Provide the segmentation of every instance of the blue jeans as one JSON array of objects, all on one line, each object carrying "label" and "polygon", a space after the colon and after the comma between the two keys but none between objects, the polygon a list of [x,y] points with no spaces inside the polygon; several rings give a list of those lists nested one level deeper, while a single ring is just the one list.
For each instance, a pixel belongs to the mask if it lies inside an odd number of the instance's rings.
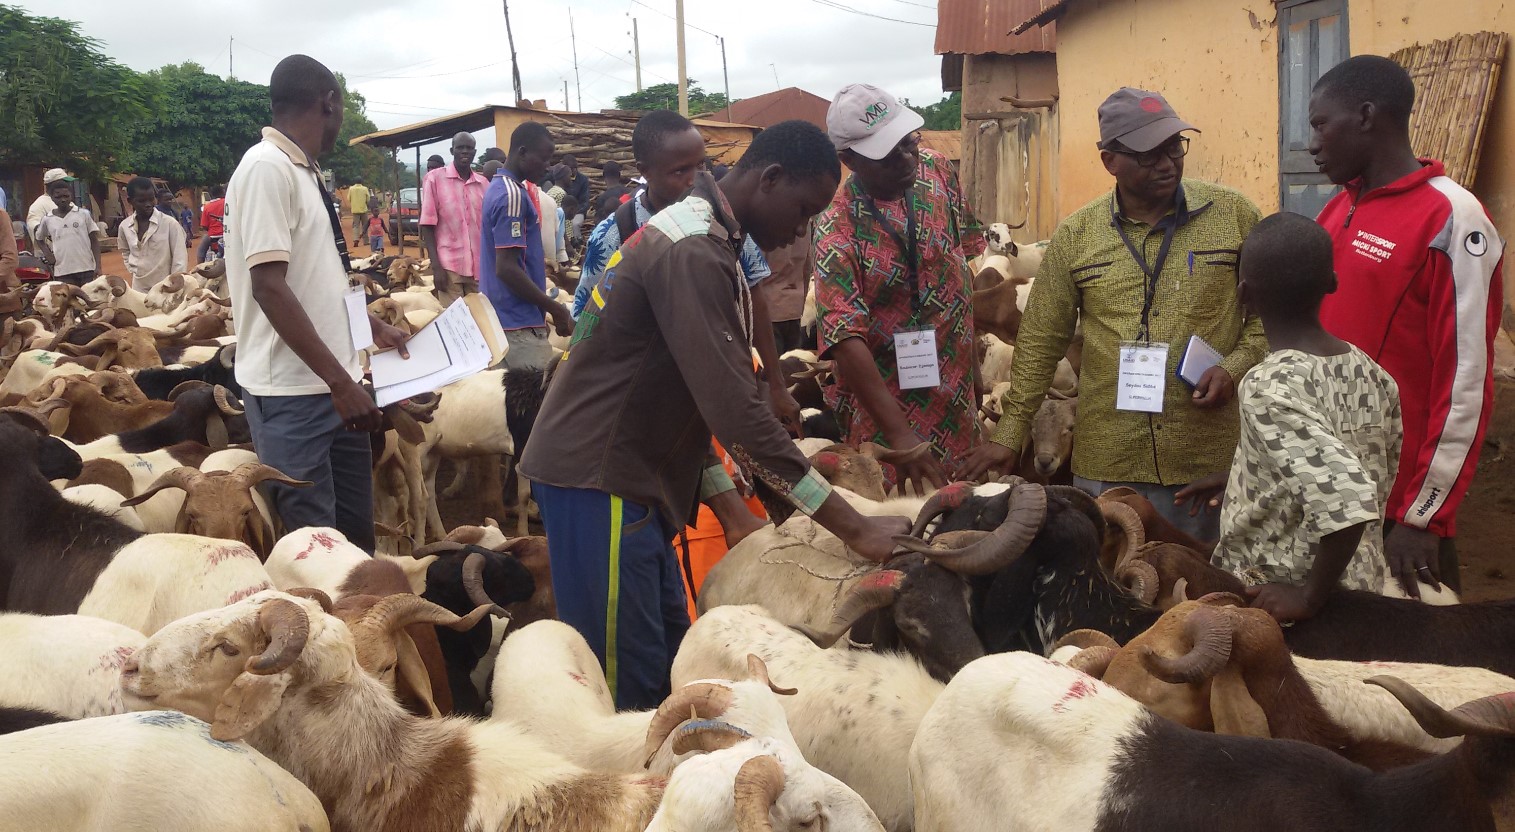
[{"label": "blue jeans", "polygon": [[1150,483],[1126,482],[1108,482],[1092,481],[1075,475],[1073,484],[1088,493],[1097,497],[1105,491],[1122,486],[1131,488],[1151,502],[1158,513],[1180,530],[1200,541],[1210,543],[1218,540],[1220,536],[1219,526],[1220,510],[1205,506],[1197,516],[1189,516],[1190,503],[1181,507],[1173,505],[1177,492],[1183,489],[1185,485],[1166,486]]},{"label": "blue jeans", "polygon": [[292,478],[312,482],[313,486],[300,488],[277,483],[264,483],[261,487],[288,531],[309,527],[335,527],[355,545],[371,553],[374,549],[372,452],[369,433],[347,431],[328,394],[296,396],[259,396],[247,394],[244,401],[251,432],[259,460]]},{"label": "blue jeans", "polygon": [[672,544],[674,533],[656,510],[601,491],[531,484],[545,526],[559,619],[579,630],[601,662],[617,709],[654,709],[669,695],[671,664],[690,625],[683,580]]}]

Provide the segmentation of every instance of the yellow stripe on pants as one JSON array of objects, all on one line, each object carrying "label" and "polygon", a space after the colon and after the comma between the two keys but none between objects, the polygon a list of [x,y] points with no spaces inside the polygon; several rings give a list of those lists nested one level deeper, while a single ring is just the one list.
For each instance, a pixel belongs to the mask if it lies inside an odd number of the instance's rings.
[{"label": "yellow stripe on pants", "polygon": [[608,582],[605,649],[606,653],[606,677],[612,701],[617,695],[618,662],[617,657],[617,629],[619,590],[619,564],[621,552],[621,537],[623,518],[623,499],[611,494],[610,499],[609,571]]}]

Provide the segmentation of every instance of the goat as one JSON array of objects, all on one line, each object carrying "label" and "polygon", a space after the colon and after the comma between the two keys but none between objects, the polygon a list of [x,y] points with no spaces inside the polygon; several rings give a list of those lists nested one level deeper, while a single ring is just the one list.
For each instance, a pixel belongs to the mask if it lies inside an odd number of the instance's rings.
[{"label": "goat", "polygon": [[6,808],[6,828],[63,832],[90,832],[102,829],[213,829],[228,832],[327,832],[330,828],[319,799],[294,777],[244,743],[214,740],[205,722],[175,712],[158,712],[112,716],[45,726],[0,738],[0,804]]},{"label": "goat", "polygon": [[187,467],[179,467],[166,472],[145,491],[123,502],[122,506],[137,506],[166,488],[182,489],[186,495],[175,522],[174,532],[243,542],[249,545],[262,561],[266,559],[276,537],[265,512],[254,501],[254,488],[264,482],[275,482],[294,487],[310,487],[312,483],[290,478],[272,467],[256,462],[241,464],[233,471],[202,471]]},{"label": "goat", "polygon": [[920,828],[950,832],[1004,826],[1029,831],[1196,829],[1396,832],[1400,830],[1495,830],[1488,801],[1508,791],[1512,727],[1507,695],[1483,699],[1446,712],[1398,679],[1380,676],[1371,681],[1390,690],[1433,736],[1467,735],[1457,751],[1384,774],[1374,774],[1319,747],[1293,741],[1224,736],[1195,731],[1158,717],[1121,692],[1078,671],[1024,652],[981,658],[959,672],[922,721],[911,752],[909,771]]},{"label": "goat", "polygon": [[[652,817],[666,786],[660,778],[595,773],[571,764],[507,721],[479,723],[459,718],[421,719],[406,713],[380,681],[360,670],[354,633],[311,601],[271,592],[175,622],[153,637],[123,669],[123,689],[131,705],[174,709],[211,721],[211,736],[225,741],[243,738],[308,785],[327,809],[336,830],[384,832],[454,832],[459,829],[594,829],[603,832],[642,832]],[[422,621],[452,624],[457,616],[422,601],[409,614],[388,620],[391,627]]]},{"label": "goat", "polygon": [[0,654],[0,706],[45,709],[69,720],[121,713],[125,711],[119,688],[119,669],[124,662],[146,639],[141,633],[117,623],[80,615],[43,616],[15,613],[0,614],[0,642],[7,646]]},{"label": "goat", "polygon": [[112,306],[127,310],[139,316],[147,316],[152,312],[146,302],[147,294],[131,287],[126,280],[116,275],[103,275],[83,284],[81,288],[92,307],[105,307]]}]

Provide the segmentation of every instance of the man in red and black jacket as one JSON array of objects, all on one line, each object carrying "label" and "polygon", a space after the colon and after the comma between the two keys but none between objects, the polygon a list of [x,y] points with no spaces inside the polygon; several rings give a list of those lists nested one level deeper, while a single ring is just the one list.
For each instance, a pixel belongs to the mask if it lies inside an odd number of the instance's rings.
[{"label": "man in red and black jacket", "polygon": [[1379,56],[1356,56],[1334,67],[1316,83],[1308,111],[1312,132],[1310,150],[1322,172],[1345,189],[1326,206],[1317,220],[1332,235],[1339,290],[1326,298],[1320,316],[1329,332],[1361,348],[1391,374],[1401,389],[1404,435],[1399,471],[1388,505],[1383,507],[1386,524],[1385,554],[1389,568],[1412,597],[1419,597],[1418,582],[1460,587],[1454,539],[1456,510],[1471,484],[1492,407],[1492,353],[1502,309],[1502,262],[1504,243],[1477,197],[1448,177],[1439,161],[1416,158],[1411,148],[1408,125],[1415,90],[1409,74],[1395,62]]}]

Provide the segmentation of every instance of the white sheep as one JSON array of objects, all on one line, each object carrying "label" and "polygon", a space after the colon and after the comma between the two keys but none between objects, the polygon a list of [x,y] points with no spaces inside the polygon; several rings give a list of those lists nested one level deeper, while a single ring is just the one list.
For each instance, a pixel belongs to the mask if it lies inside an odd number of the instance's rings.
[{"label": "white sheep", "polygon": [[9,832],[104,832],[108,830],[216,830],[220,832],[327,832],[330,828],[319,799],[295,778],[244,743],[213,740],[206,723],[180,713],[165,711],[111,716],[46,726],[0,737],[0,828]]},{"label": "white sheep", "polygon": [[116,275],[103,275],[83,284],[81,288],[87,297],[92,308],[100,308],[113,307],[127,310],[140,317],[148,316],[151,312],[146,302],[147,294],[131,286],[127,281]]},{"label": "white sheep", "polygon": [[[406,713],[380,681],[359,669],[352,631],[313,601],[270,592],[180,620],[154,635],[123,670],[122,686],[131,707],[175,708],[211,722],[211,737],[224,740],[244,739],[313,789],[339,829],[398,832],[420,829],[578,829],[602,832],[643,832],[663,794],[663,781],[643,776],[596,773],[572,764],[508,721],[477,722],[461,718],[422,719]],[[438,607],[437,623],[457,618]]]},{"label": "white sheep", "polygon": [[87,367],[76,363],[58,364],[59,360],[68,357],[62,354],[41,349],[31,349],[19,354],[0,384],[0,397],[11,395],[23,397],[56,378],[79,375],[86,376],[93,372]]},{"label": "white sheep", "polygon": [[134,508],[122,506],[125,496],[104,485],[90,483],[62,489],[60,493],[65,499],[80,505],[88,506],[118,521],[137,532],[147,532],[146,527]]},{"label": "white sheep", "polygon": [[52,712],[73,720],[125,712],[119,687],[119,670],[126,659],[146,641],[142,633],[114,622],[81,615],[42,616],[18,613],[0,613],[0,674],[0,706],[33,708]]},{"label": "white sheep", "polygon": [[149,534],[122,547],[98,576],[76,612],[116,622],[148,635],[184,616],[230,604],[272,587],[268,574],[250,547],[238,542],[181,534]]},{"label": "white sheep", "polygon": [[339,587],[355,567],[372,559],[368,553],[350,543],[342,532],[330,527],[308,527],[289,532],[275,543],[264,565],[275,588],[282,590],[304,587],[319,589],[335,600],[340,594]]},{"label": "white sheep", "polygon": [[759,656],[775,680],[798,690],[796,695],[779,697],[792,735],[805,760],[855,790],[871,807],[886,830],[901,832],[912,829],[913,806],[905,765],[917,725],[944,688],[911,656],[848,650],[842,647],[824,651],[756,606],[723,606],[702,614],[685,637],[670,673],[676,687],[698,679],[731,678],[744,672],[748,654]]}]

